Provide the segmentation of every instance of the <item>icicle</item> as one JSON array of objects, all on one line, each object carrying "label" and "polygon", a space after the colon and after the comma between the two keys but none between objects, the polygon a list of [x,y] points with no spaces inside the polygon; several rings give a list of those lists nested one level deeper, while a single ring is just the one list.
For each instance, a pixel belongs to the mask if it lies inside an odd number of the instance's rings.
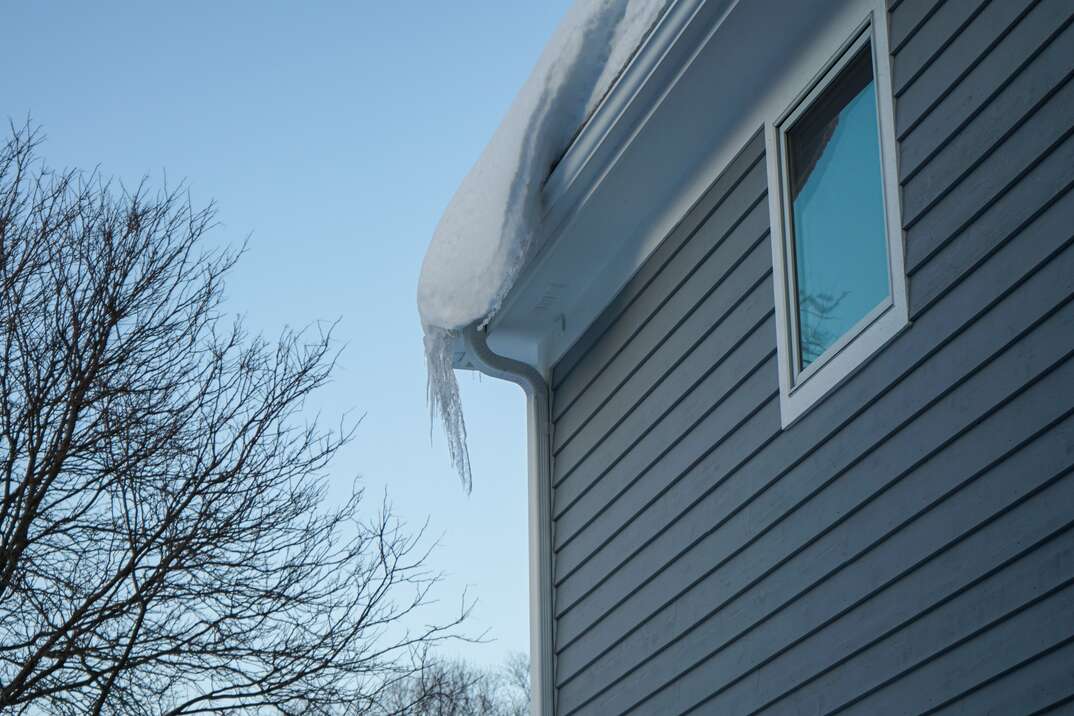
[{"label": "icicle", "polygon": [[454,372],[452,349],[458,335],[458,331],[425,325],[424,343],[427,369],[427,400],[430,411],[430,440],[438,417],[445,433],[452,463],[459,475],[465,490],[469,493],[472,488],[471,470],[466,437],[466,430],[459,388]]},{"label": "icicle", "polygon": [[551,168],[610,87],[667,6],[669,0],[578,0],[566,15],[495,135],[456,193],[439,222],[423,263],[418,290],[418,305],[424,328],[430,413],[434,423],[439,419],[446,433],[451,459],[467,491],[471,488],[471,472],[458,385],[452,369],[452,350],[462,328],[475,322],[487,323],[499,308],[529,258],[539,247],[533,245],[542,210],[541,189]]}]

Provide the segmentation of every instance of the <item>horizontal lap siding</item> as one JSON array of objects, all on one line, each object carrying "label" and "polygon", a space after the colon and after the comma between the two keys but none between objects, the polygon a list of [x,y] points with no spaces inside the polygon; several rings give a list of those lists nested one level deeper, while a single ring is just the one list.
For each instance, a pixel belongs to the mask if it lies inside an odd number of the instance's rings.
[{"label": "horizontal lap siding", "polygon": [[1070,704],[1074,691],[1074,473],[1074,6],[1067,0],[905,0],[892,5],[891,34],[912,325],[788,430],[780,430],[770,254],[762,140],[755,137],[554,372],[554,520],[557,713],[681,713],[1035,713]]}]

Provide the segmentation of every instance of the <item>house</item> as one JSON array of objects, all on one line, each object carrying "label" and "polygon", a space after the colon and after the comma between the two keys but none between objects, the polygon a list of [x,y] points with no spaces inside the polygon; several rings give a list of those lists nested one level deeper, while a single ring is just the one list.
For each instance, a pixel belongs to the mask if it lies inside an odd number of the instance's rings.
[{"label": "house", "polygon": [[529,395],[532,606],[537,714],[1074,714],[1074,164],[1074,2],[1055,0],[670,0],[540,183],[532,247],[491,315],[454,334],[453,364],[521,383]]}]

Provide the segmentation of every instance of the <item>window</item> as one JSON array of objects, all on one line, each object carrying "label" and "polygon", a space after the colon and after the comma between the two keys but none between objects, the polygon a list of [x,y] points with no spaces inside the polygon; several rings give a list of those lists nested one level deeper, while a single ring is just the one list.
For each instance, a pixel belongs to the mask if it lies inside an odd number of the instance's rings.
[{"label": "window", "polygon": [[886,69],[887,48],[879,44],[871,21],[865,24],[768,130],[769,186],[779,190],[770,192],[780,359],[781,411],[784,426],[789,425],[907,324],[906,297],[891,105],[890,74]]}]

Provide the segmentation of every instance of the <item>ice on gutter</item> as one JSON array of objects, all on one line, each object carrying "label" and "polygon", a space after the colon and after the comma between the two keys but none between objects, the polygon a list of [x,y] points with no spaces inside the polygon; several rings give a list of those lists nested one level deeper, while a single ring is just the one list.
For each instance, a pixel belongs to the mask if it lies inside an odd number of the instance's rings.
[{"label": "ice on gutter", "polygon": [[461,401],[453,369],[453,348],[460,331],[474,322],[486,323],[495,313],[534,250],[534,235],[543,211],[540,192],[554,164],[615,81],[670,0],[577,0],[566,14],[494,136],[451,200],[435,231],[422,265],[417,301],[423,326],[428,376],[428,397],[432,418],[441,422],[447,436],[451,459],[468,491],[470,487],[470,469]]}]

